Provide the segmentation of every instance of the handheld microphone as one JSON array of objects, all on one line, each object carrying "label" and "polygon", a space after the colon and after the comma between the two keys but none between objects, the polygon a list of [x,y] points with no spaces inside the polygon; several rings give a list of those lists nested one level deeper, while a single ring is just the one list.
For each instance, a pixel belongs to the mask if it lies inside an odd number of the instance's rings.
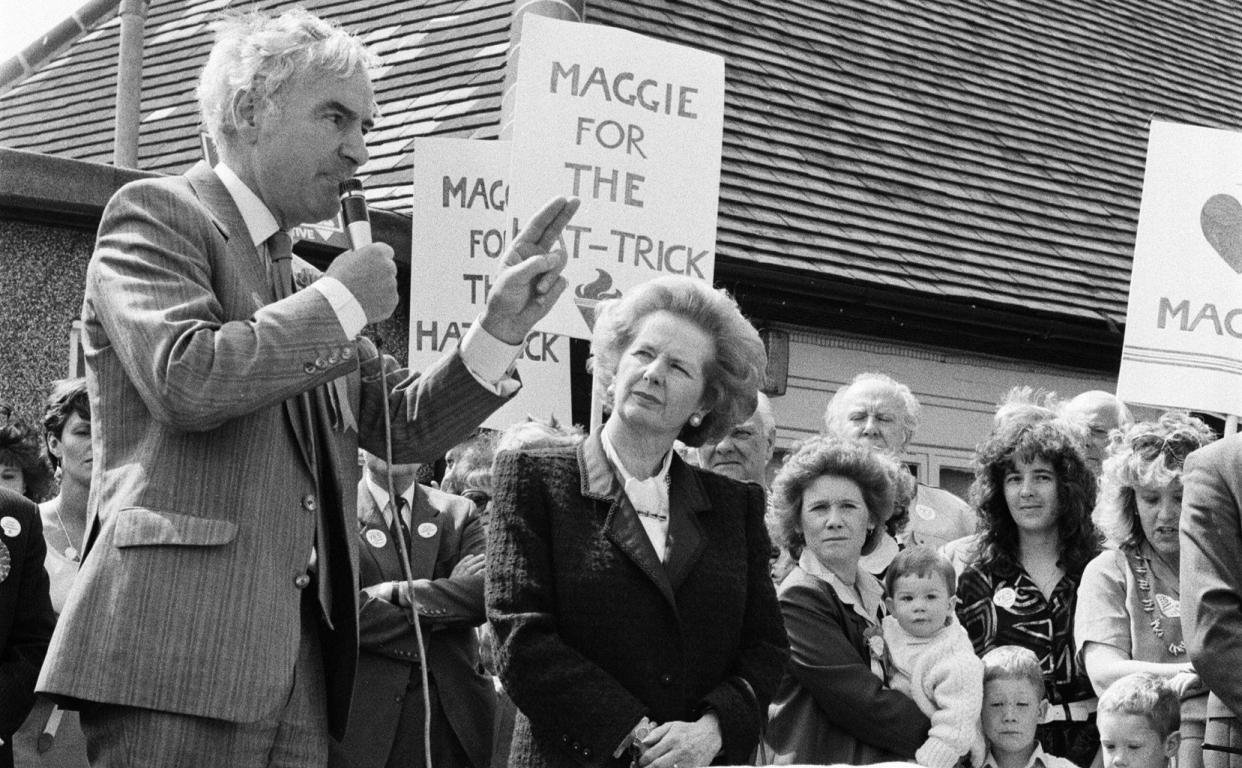
[{"label": "handheld microphone", "polygon": [[372,234],[368,211],[361,181],[355,178],[351,178],[340,183],[339,190],[342,208],[342,217],[352,249],[356,249],[372,243]]}]

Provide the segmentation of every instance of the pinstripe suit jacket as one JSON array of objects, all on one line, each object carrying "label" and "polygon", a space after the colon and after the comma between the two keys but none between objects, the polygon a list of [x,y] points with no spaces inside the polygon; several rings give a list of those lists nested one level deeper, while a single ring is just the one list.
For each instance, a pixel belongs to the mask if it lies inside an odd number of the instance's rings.
[{"label": "pinstripe suit jacket", "polygon": [[[184,176],[134,182],[117,191],[104,213],[87,276],[82,321],[95,450],[86,557],[53,638],[38,689],[61,697],[141,707],[234,721],[250,721],[273,712],[289,693],[299,640],[301,592],[312,546],[316,552],[318,597],[325,617],[323,639],[330,729],[338,738],[345,728],[357,655],[356,528],[357,447],[383,454],[383,397],[392,403],[395,461],[433,461],[504,401],[475,382],[455,353],[421,376],[412,376],[378,355],[370,341],[346,338],[327,300],[317,291],[301,291],[277,302],[266,268],[230,195],[210,168],[200,163]],[[338,430],[322,406],[307,408],[299,395],[344,376],[358,429]]]}]

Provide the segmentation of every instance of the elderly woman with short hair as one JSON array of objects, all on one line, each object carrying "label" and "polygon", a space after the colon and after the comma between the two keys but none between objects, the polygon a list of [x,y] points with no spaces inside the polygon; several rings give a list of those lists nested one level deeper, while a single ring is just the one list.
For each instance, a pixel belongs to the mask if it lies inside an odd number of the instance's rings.
[{"label": "elderly woman with short hair", "polygon": [[1183,700],[1183,738],[1178,761],[1179,768],[1194,768],[1203,764],[1201,749],[1207,698],[1193,696],[1204,690],[1185,650],[1180,619],[1180,538],[1183,465],[1188,454],[1215,440],[1215,434],[1200,419],[1171,410],[1154,421],[1138,422],[1124,432],[1114,432],[1102,473],[1100,498],[1092,517],[1110,547],[1086,565],[1079,588],[1074,637],[1092,685],[1099,694],[1119,678],[1139,671],[1163,677]]},{"label": "elderly woman with short hair", "polygon": [[872,646],[885,612],[883,586],[859,561],[879,540],[896,505],[901,484],[914,482],[890,456],[840,438],[817,437],[806,441],[778,472],[772,488],[771,523],[776,542],[792,550],[802,549],[798,565],[781,584],[779,600],[791,647],[790,659],[773,702],[759,755],[758,764],[868,764],[886,761],[911,760],[928,735],[930,722],[910,697],[884,687],[881,648]]},{"label": "elderly woman with short hair", "polygon": [[612,408],[604,425],[578,444],[499,453],[495,467],[495,491],[488,549],[487,613],[496,634],[497,672],[519,710],[510,759],[511,766],[599,766],[657,768],[697,768],[715,762],[737,764],[749,761],[785,657],[786,639],[768,570],[769,542],[763,523],[763,490],[686,464],[672,448],[678,438],[691,447],[719,438],[754,410],[765,358],[759,336],[726,294],[689,278],[663,277],[638,286],[621,299],[601,305],[592,340],[597,392]]}]

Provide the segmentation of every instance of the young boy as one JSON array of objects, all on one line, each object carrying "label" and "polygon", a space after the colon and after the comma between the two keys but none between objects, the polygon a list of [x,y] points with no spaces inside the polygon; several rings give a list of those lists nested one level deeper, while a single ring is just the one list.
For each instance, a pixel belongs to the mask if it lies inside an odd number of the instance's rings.
[{"label": "young boy", "polygon": [[988,750],[982,768],[1077,768],[1071,760],[1045,753],[1036,738],[1036,729],[1043,720],[1048,708],[1043,675],[1038,657],[1029,649],[1011,645],[994,648],[983,656],[984,676],[984,695],[982,713],[982,727]]},{"label": "young boy", "polygon": [[970,639],[954,613],[956,573],[950,561],[929,546],[917,546],[901,551],[891,563],[886,574],[888,616],[882,622],[883,636],[889,659],[889,686],[910,696],[932,722],[928,738],[915,754],[917,764],[930,768],[952,768],[963,755],[971,754],[973,765],[978,765],[986,751],[978,724],[983,694],[982,662],[975,656]]},{"label": "young boy", "polygon": [[1171,757],[1177,754],[1180,737],[1180,699],[1161,678],[1145,673],[1134,673],[1123,677],[1114,682],[1099,699],[1097,718],[1104,768],[1166,768]]}]

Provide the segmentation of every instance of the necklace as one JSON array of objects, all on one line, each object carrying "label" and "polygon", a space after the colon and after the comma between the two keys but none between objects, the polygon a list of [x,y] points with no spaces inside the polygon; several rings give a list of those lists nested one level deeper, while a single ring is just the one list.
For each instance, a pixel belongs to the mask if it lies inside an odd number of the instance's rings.
[{"label": "necklace", "polygon": [[1186,653],[1185,640],[1180,638],[1175,641],[1169,641],[1166,637],[1166,631],[1162,621],[1163,611],[1159,609],[1158,603],[1153,594],[1147,566],[1140,554],[1130,554],[1127,558],[1135,574],[1137,585],[1144,595],[1141,600],[1142,609],[1150,616],[1150,626],[1153,633],[1162,643],[1166,643],[1169,653],[1173,655],[1181,655]]},{"label": "necklace", "polygon": [[53,508],[58,522],[68,544],[63,553],[66,558],[76,563],[80,563],[80,555],[78,550],[73,544],[67,528],[64,523],[60,513],[60,500],[57,499]]}]

